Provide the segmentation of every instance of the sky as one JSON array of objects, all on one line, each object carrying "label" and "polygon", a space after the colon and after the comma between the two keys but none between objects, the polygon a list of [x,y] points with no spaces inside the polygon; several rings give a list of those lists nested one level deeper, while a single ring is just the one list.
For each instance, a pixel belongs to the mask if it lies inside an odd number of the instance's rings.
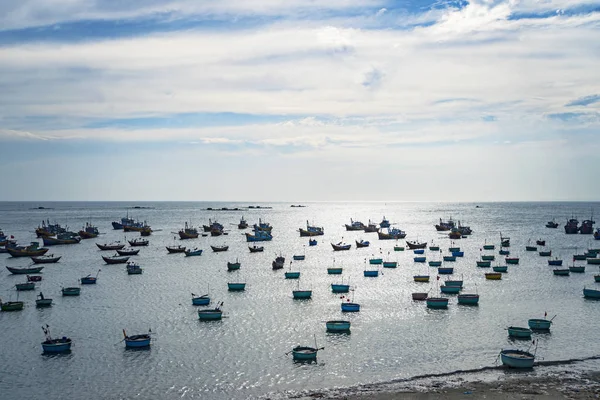
[{"label": "sky", "polygon": [[0,201],[100,200],[265,201],[577,201],[600,200],[597,169],[600,161],[600,0],[397,0],[251,0],[1,0],[0,5],[0,168],[3,172]]}]

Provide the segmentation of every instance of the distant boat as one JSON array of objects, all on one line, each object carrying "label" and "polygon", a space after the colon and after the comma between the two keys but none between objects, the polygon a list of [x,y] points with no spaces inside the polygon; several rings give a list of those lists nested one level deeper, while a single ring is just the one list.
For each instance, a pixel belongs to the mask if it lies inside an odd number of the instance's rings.
[{"label": "distant boat", "polygon": [[557,258],[553,260],[548,259],[548,265],[551,266],[561,266],[563,262],[563,260]]},{"label": "distant boat", "polygon": [[238,224],[238,229],[244,229],[248,228],[248,224],[246,220],[242,217],[240,220],[240,222]]},{"label": "distant boat", "polygon": [[136,255],[139,253],[140,249],[136,249],[131,248],[127,249],[117,249],[116,251],[118,255],[123,256],[131,256]]},{"label": "distant boat", "polygon": [[540,250],[539,255],[545,257],[550,257],[552,253],[551,249],[550,251],[541,251]]},{"label": "distant boat", "polygon": [[210,303],[210,298],[208,294],[202,295],[203,296],[198,296],[193,293],[192,294],[192,303],[193,305],[202,306],[209,305]]},{"label": "distant boat", "polygon": [[229,282],[227,283],[228,287],[228,290],[231,291],[244,291],[246,286],[246,283],[240,282]]},{"label": "distant boat", "polygon": [[324,348],[316,348],[304,346],[297,346],[292,349],[293,361],[316,361],[318,351]]},{"label": "distant boat", "polygon": [[35,257],[31,257],[32,261],[36,264],[54,263],[58,262],[61,258],[61,256],[56,256],[52,255],[46,255]]},{"label": "distant boat", "polygon": [[126,348],[140,348],[149,347],[151,343],[151,331],[147,334],[132,335],[130,336],[127,335],[125,329],[123,329],[124,340],[125,342]]},{"label": "distant boat", "polygon": [[274,238],[273,237],[270,232],[271,231],[255,231],[254,234],[247,233],[243,234],[246,236],[246,241],[249,242],[270,241]]},{"label": "distant boat", "polygon": [[142,274],[143,270],[138,264],[132,262],[128,262],[126,268],[128,275],[133,275]]},{"label": "distant boat", "polygon": [[508,367],[512,368],[525,369],[533,368],[535,357],[535,355],[531,353],[521,350],[512,349],[508,350],[502,350],[500,354],[502,363]]},{"label": "distant boat", "polygon": [[301,260],[305,260],[305,255],[293,255],[293,260],[297,260],[295,261]]},{"label": "distant boat", "polygon": [[4,312],[13,311],[19,311],[23,310],[24,306],[24,302],[22,301],[16,301],[2,302],[0,298],[0,310]]},{"label": "distant boat", "polygon": [[284,267],[285,261],[285,256],[284,258],[281,254],[278,256],[276,256],[276,258],[272,263],[272,269],[275,270],[281,269]]},{"label": "distant boat", "polygon": [[35,282],[27,282],[25,283],[19,283],[15,285],[16,290],[19,291],[27,291],[34,290],[35,288]]},{"label": "distant boat", "polygon": [[409,249],[423,249],[427,248],[427,242],[422,242],[422,243],[415,241],[406,241],[406,243]]},{"label": "distant boat", "polygon": [[506,264],[510,264],[514,265],[519,264],[519,258],[517,257],[506,257],[505,260]]},{"label": "distant boat", "polygon": [[453,274],[454,267],[439,267],[438,270],[438,274],[443,275],[443,274],[447,275],[449,274]]},{"label": "distant boat", "polygon": [[315,239],[309,239],[309,246],[316,246],[317,244],[317,240]]},{"label": "distant boat", "polygon": [[198,238],[199,234],[198,230],[191,225],[191,223],[189,226],[187,221],[186,221],[183,228],[178,231],[178,234],[181,240]]},{"label": "distant boat", "polygon": [[455,222],[451,219],[447,220],[449,221],[444,221],[440,218],[439,222],[440,223],[435,225],[436,231],[441,231],[439,232],[445,231],[449,231],[453,228],[455,227]]},{"label": "distant boat", "polygon": [[565,233],[568,234],[577,234],[579,230],[578,224],[579,224],[578,220],[576,218],[572,218],[570,219],[569,219],[564,227]]},{"label": "distant boat", "polygon": [[553,270],[553,274],[559,276],[569,276],[570,274],[570,270],[567,268],[563,269],[555,269]]},{"label": "distant boat", "polygon": [[528,322],[529,328],[533,330],[549,331],[552,323],[553,318],[549,320],[545,319],[529,319]]},{"label": "distant boat", "polygon": [[536,245],[541,246],[545,246],[546,241],[544,240],[543,240],[539,239],[541,240],[536,240]]},{"label": "distant boat", "polygon": [[40,273],[44,267],[28,267],[24,268],[10,267],[6,266],[7,270],[11,273],[14,274],[22,274],[20,275],[29,274],[33,274]]},{"label": "distant boat", "polygon": [[38,242],[31,242],[29,246],[6,247],[6,251],[13,257],[35,257],[43,255],[50,250],[47,248],[40,248]]},{"label": "distant boat", "polygon": [[86,221],[86,225],[78,232],[78,235],[83,239],[88,239],[97,237],[99,234],[98,228],[94,226],[90,223]]},{"label": "distant boat", "polygon": [[107,244],[102,244],[96,243],[96,246],[101,250],[119,250],[124,248],[125,246],[126,245],[119,242],[113,242],[115,243]]},{"label": "distant boat", "polygon": [[44,353],[61,353],[70,351],[72,343],[71,339],[65,336],[61,338],[52,338],[49,331],[49,326],[42,327],[46,337],[46,340],[41,343],[42,347]]},{"label": "distant boat", "polygon": [[179,245],[177,246],[166,246],[168,253],[181,253],[185,252],[186,248],[187,247]]},{"label": "distant boat", "polygon": [[342,332],[346,333],[350,331],[351,323],[350,321],[340,320],[332,320],[330,321],[326,321],[326,328],[327,332],[335,333],[339,333]]},{"label": "distant boat", "polygon": [[369,241],[365,241],[361,239],[360,241],[355,241],[357,249],[358,248],[362,248],[367,247],[371,244],[370,243]]},{"label": "distant boat", "polygon": [[322,227],[312,226],[309,223],[307,219],[306,224],[306,229],[300,228],[299,229],[300,237],[308,237],[324,235],[324,231]]},{"label": "distant boat", "polygon": [[492,268],[494,272],[506,273],[508,268],[507,266],[495,266]]},{"label": "distant boat", "polygon": [[545,226],[548,228],[557,228],[559,224],[553,219],[552,221],[548,221]]},{"label": "distant boat", "polygon": [[350,285],[348,284],[340,283],[338,284],[332,283],[331,286],[332,293],[348,293],[350,289]]},{"label": "distant boat", "polygon": [[72,232],[65,232],[57,235],[57,237],[45,236],[42,237],[43,245],[46,246],[59,245],[76,244],[80,243],[81,239],[78,235]]},{"label": "distant boat", "polygon": [[403,239],[407,236],[407,233],[397,228],[391,228],[387,227],[387,232],[380,231],[376,232],[378,233],[378,237],[380,240]]},{"label": "distant boat", "polygon": [[585,298],[589,298],[600,299],[600,290],[583,288],[583,294]]},{"label": "distant boat", "polygon": [[532,330],[527,328],[521,327],[509,326],[507,329],[510,337],[524,339],[530,339],[532,334]]},{"label": "distant boat", "polygon": [[485,278],[488,280],[501,280],[502,278],[502,274],[498,272],[494,272],[490,273],[485,273]]},{"label": "distant boat", "polygon": [[442,293],[449,294],[458,294],[462,288],[463,287],[457,286],[450,286],[442,285],[440,286],[440,290]]},{"label": "distant boat", "polygon": [[90,275],[80,278],[81,285],[82,284],[96,284],[98,275],[101,270],[99,269],[95,277],[93,277]]},{"label": "distant boat", "polygon": [[63,296],[79,296],[80,294],[81,289],[78,287],[63,287],[61,290]]},{"label": "distant boat", "polygon": [[186,257],[195,256],[201,256],[203,251],[204,250],[200,249],[194,248],[193,250],[191,249],[186,249],[184,252]]},{"label": "distant boat", "polygon": [[148,246],[149,242],[147,239],[138,238],[131,240],[127,240],[131,247],[132,246],[136,247],[144,246]]},{"label": "distant boat", "polygon": [[107,264],[121,264],[125,263],[129,260],[129,256],[120,256],[116,253],[115,255],[107,257],[108,256],[102,256],[102,258],[105,262]]},{"label": "distant boat", "polygon": [[199,309],[197,313],[198,313],[199,320],[204,321],[214,321],[221,320],[223,312],[222,312],[221,308],[223,304],[223,302],[221,302],[216,308],[212,309]]},{"label": "distant boat", "polygon": [[460,294],[457,296],[458,304],[467,305],[477,305],[479,301],[479,295],[477,294]]},{"label": "distant boat", "polygon": [[262,252],[264,251],[264,247],[262,246],[258,246],[254,245],[252,246],[248,246],[249,249],[251,253]]},{"label": "distant boat", "polygon": [[418,256],[420,257],[415,257],[413,258],[414,262],[423,263],[427,262],[426,261],[426,257],[422,256]]},{"label": "distant boat", "polygon": [[426,292],[413,292],[412,295],[412,300],[417,301],[423,301],[427,299],[428,297],[428,293]]},{"label": "distant boat", "polygon": [[426,301],[427,301],[427,306],[428,308],[437,309],[446,309],[448,306],[448,298],[434,297],[428,297]]},{"label": "distant boat", "polygon": [[42,292],[40,292],[37,296],[36,303],[36,307],[48,307],[52,305],[53,299],[51,298],[45,298]]},{"label": "distant boat", "polygon": [[312,290],[300,289],[300,280],[298,279],[297,289],[292,291],[293,297],[294,299],[301,300],[306,300],[311,298],[312,296]]},{"label": "distant boat", "polygon": [[417,282],[429,282],[430,278],[430,276],[428,275],[414,275],[413,278],[414,281]]},{"label": "distant boat", "polygon": [[228,271],[238,270],[241,268],[241,264],[237,258],[235,262],[227,262],[227,267]]},{"label": "distant boat", "polygon": [[351,248],[351,244],[344,244],[341,242],[340,242],[336,244],[331,243],[331,247],[332,246],[334,251],[339,251],[348,250]]},{"label": "distant boat", "polygon": [[354,231],[363,230],[365,229],[365,225],[361,222],[357,221],[353,221],[351,218],[351,225],[345,224],[346,231]]},{"label": "distant boat", "polygon": [[585,266],[579,266],[571,265],[573,266],[569,266],[569,268],[570,272],[577,273],[584,273],[585,271]]}]

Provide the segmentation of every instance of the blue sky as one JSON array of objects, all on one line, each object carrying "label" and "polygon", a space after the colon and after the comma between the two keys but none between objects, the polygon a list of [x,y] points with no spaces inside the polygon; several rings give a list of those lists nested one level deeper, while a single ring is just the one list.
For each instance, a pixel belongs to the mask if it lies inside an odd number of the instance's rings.
[{"label": "blue sky", "polygon": [[417,200],[477,201],[508,200],[599,200],[600,190],[593,182],[600,145],[600,1],[568,0],[385,1],[381,0],[284,1],[108,0],[4,0],[0,7],[0,168],[14,178],[9,190],[0,190],[0,200]]}]

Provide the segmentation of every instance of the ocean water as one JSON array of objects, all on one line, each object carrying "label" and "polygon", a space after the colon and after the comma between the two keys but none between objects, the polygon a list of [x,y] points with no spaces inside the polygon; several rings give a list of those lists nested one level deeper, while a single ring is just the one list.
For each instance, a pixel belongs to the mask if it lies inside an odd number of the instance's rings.
[{"label": "ocean water", "polygon": [[[511,325],[526,326],[528,318],[556,317],[550,334],[535,334],[538,344],[537,355],[547,361],[598,356],[597,333],[600,328],[600,302],[583,299],[582,287],[599,287],[592,275],[599,273],[597,266],[587,266],[586,273],[555,277],[546,259],[533,252],[525,252],[526,243],[542,238],[565,265],[571,265],[572,255],[600,245],[591,235],[565,235],[562,226],[571,215],[587,220],[600,203],[479,203],[411,203],[306,203],[304,208],[292,208],[289,203],[260,203],[269,209],[245,209],[254,203],[209,203],[195,202],[121,203],[117,202],[11,203],[0,203],[0,229],[24,243],[35,240],[34,229],[45,219],[79,230],[89,220],[104,234],[76,245],[52,246],[50,253],[63,256],[58,264],[47,264],[35,292],[19,292],[19,299],[27,302],[23,312],[0,312],[0,333],[4,340],[0,348],[0,394],[1,399],[118,398],[191,398],[237,399],[263,397],[405,379],[415,376],[494,366],[500,349],[511,347],[527,348],[530,343],[509,341],[505,328]],[[460,306],[451,294],[448,310],[431,310],[410,298],[413,291],[427,291],[436,295],[436,269],[414,262],[412,251],[393,252],[396,241],[380,241],[375,233],[345,232],[344,224],[354,220],[379,222],[383,216],[408,233],[407,240],[433,241],[446,251],[451,242],[446,234],[435,232],[434,223],[450,217],[472,227],[474,235],[454,242],[465,251],[465,257],[449,264],[455,268],[453,279],[463,278],[466,292],[481,294],[479,307]],[[99,251],[94,244],[136,238],[139,234],[113,230],[110,223],[126,215],[148,222],[156,231],[149,237],[150,245],[133,258],[145,269],[142,275],[127,276],[124,265],[105,265],[100,256],[113,253]],[[487,281],[475,262],[481,253],[498,255],[500,235],[511,237],[511,256],[519,256],[520,265],[511,266],[501,281]],[[261,219],[273,225],[274,240],[266,243],[264,253],[249,253],[243,232],[236,228],[242,215],[251,225]],[[229,235],[180,241],[174,235],[188,220],[195,226],[207,224],[209,219],[220,221],[229,231]],[[224,302],[225,319],[218,322],[200,322],[190,293],[205,294],[208,290],[214,302]],[[43,325],[48,324],[54,336],[69,336],[75,341],[70,355],[42,356]],[[332,294],[329,285],[342,279],[354,286],[353,299],[362,305],[360,313],[342,314],[340,295]],[[150,327],[155,334],[150,351],[126,351],[122,342],[122,328],[131,334],[146,332]],[[273,271],[270,264],[279,252],[291,261],[294,254],[306,254],[306,260],[293,262],[292,267],[301,271],[301,281],[284,280],[284,270]],[[296,345],[311,345],[315,342],[321,347],[316,364],[296,364],[287,353]],[[363,278],[366,260],[375,256],[398,261],[397,269],[382,269],[378,278]],[[15,285],[26,278],[0,271],[0,299],[16,300]],[[80,297],[61,297],[60,287],[77,285],[79,278],[99,271],[98,285],[84,285]],[[308,247],[308,238],[299,237],[298,228],[305,227],[307,220],[326,229],[317,246]],[[325,332],[325,320],[347,319],[352,322],[351,334],[330,334]],[[164,246],[177,244],[205,249],[200,258],[168,253]],[[40,290],[55,301],[51,308],[35,309],[35,297]],[[313,298],[307,301],[293,301],[292,292],[296,287],[313,289]],[[30,260],[0,254],[4,266],[26,266]],[[227,282],[246,281],[246,292],[227,292]],[[334,252],[329,243],[343,241],[353,244],[351,251]],[[428,272],[433,277],[431,283],[414,283],[411,276]],[[342,276],[327,275],[326,268],[334,264],[345,268]],[[239,259],[241,270],[228,273],[226,263]],[[229,252],[211,252],[210,245],[229,244]],[[370,240],[370,248],[355,249],[354,240]],[[207,207],[245,208],[240,211],[206,211]],[[543,227],[553,217],[561,224],[557,230]],[[484,243],[496,244],[496,251],[480,251]],[[426,251],[429,260],[440,255]],[[130,209],[138,204],[150,209]],[[31,209],[40,205],[51,209]]]}]

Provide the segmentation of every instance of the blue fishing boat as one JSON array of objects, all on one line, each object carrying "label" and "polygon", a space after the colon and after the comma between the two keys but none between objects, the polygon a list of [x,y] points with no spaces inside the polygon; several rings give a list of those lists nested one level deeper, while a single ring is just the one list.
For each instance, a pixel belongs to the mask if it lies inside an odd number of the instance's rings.
[{"label": "blue fishing boat", "polygon": [[316,246],[317,244],[317,240],[315,239],[309,239],[309,246]]},{"label": "blue fishing boat", "polygon": [[495,245],[491,244],[484,244],[483,247],[484,250],[493,250],[495,249]]},{"label": "blue fishing boat", "polygon": [[316,360],[318,351],[324,348],[316,348],[304,346],[297,346],[292,349],[293,360],[301,362],[314,361]]},{"label": "blue fishing boat", "polygon": [[517,257],[506,257],[505,260],[506,264],[516,265],[519,264],[519,260],[521,260]]},{"label": "blue fishing boat", "polygon": [[585,266],[574,266],[574,265],[569,267],[570,272],[577,273],[584,273],[585,271]]},{"label": "blue fishing boat", "polygon": [[326,322],[326,328],[327,332],[336,333],[346,333],[350,332],[351,323],[350,321],[340,320],[332,320]]},{"label": "blue fishing boat", "polygon": [[508,367],[512,368],[525,369],[529,369],[533,367],[534,363],[535,355],[531,353],[524,351],[513,349],[508,350],[502,350],[500,354],[502,363]]},{"label": "blue fishing boat", "polygon": [[294,290],[293,293],[293,298],[296,299],[310,299],[312,296],[312,290]]},{"label": "blue fishing boat", "polygon": [[452,256],[457,257],[464,257],[464,251],[455,251],[451,252]]},{"label": "blue fishing boat", "polygon": [[293,255],[293,260],[305,260],[305,255]]},{"label": "blue fishing boat", "polygon": [[461,288],[463,287],[463,280],[447,280],[443,283],[447,286],[457,286]]},{"label": "blue fishing boat", "polygon": [[569,276],[570,274],[570,270],[567,268],[563,269],[553,269],[553,274],[559,276]]},{"label": "blue fishing boat", "polygon": [[40,292],[37,297],[36,302],[36,307],[48,307],[52,305],[53,299],[44,297],[43,293],[41,292]]},{"label": "blue fishing boat", "polygon": [[383,229],[378,231],[377,230],[378,237],[381,241],[382,240],[402,239],[406,237],[407,233],[397,228],[391,228],[387,227],[387,232],[383,232]]},{"label": "blue fishing boat", "polygon": [[509,337],[513,338],[526,339],[530,339],[532,334],[532,330],[527,328],[511,326],[507,328]]},{"label": "blue fishing boat", "polygon": [[381,228],[389,228],[391,225],[389,221],[390,220],[387,220],[385,216],[384,216],[382,220],[379,225],[380,225]]},{"label": "blue fishing boat", "polygon": [[486,261],[480,260],[482,261],[476,261],[477,267],[487,268],[491,267],[491,263],[490,261]]},{"label": "blue fishing boat", "polygon": [[365,270],[363,271],[364,277],[377,277],[379,272],[378,270]]},{"label": "blue fishing boat", "polygon": [[238,270],[241,268],[241,264],[236,258],[236,262],[227,262],[227,270],[229,271],[233,271]]},{"label": "blue fishing boat", "polygon": [[458,301],[458,304],[467,305],[478,305],[479,299],[479,295],[477,294],[459,294],[457,297]]},{"label": "blue fishing boat", "polygon": [[426,257],[414,257],[414,262],[423,263],[427,262],[426,261]]},{"label": "blue fishing boat", "polygon": [[139,265],[133,262],[129,262],[128,264],[127,262],[126,270],[129,276],[130,275],[142,274],[143,270]]},{"label": "blue fishing boat", "polygon": [[95,277],[93,277],[90,275],[80,278],[80,283],[83,284],[96,284],[98,275],[101,270],[99,269]]},{"label": "blue fishing boat", "polygon": [[228,287],[228,290],[231,291],[244,291],[246,286],[246,283],[239,283],[241,282],[233,283],[229,282],[227,283]]},{"label": "blue fishing boat", "polygon": [[342,274],[343,270],[343,268],[341,267],[331,267],[326,269],[328,274],[337,275]]},{"label": "blue fishing boat", "polygon": [[453,267],[439,267],[438,270],[438,274],[442,275],[445,274],[453,274]]},{"label": "blue fishing boat", "polygon": [[439,261],[431,260],[433,261],[429,261],[428,264],[431,267],[440,267],[442,265],[442,261],[437,260]]},{"label": "blue fishing boat", "polygon": [[396,268],[397,266],[397,262],[395,261],[383,261],[383,267],[386,268]]},{"label": "blue fishing boat", "polygon": [[125,342],[126,348],[140,348],[149,347],[151,343],[151,331],[147,334],[143,334],[128,336],[126,333],[125,329],[123,329],[124,340]]},{"label": "blue fishing boat", "polygon": [[331,286],[332,293],[348,293],[350,289],[350,285],[341,283],[342,284],[336,284],[332,283]]},{"label": "blue fishing boat", "polygon": [[198,313],[199,320],[204,321],[214,321],[221,320],[223,312],[222,312],[221,308],[223,304],[223,302],[221,302],[216,308],[212,309],[199,309],[197,313]]},{"label": "blue fishing boat", "polygon": [[203,306],[209,305],[210,303],[210,299],[209,294],[201,295],[203,296],[198,296],[193,293],[192,294],[192,305]]},{"label": "blue fishing boat", "polygon": [[537,330],[546,331],[550,330],[550,329],[552,322],[553,317],[551,320],[543,319],[529,319],[528,322],[529,328],[533,330]]},{"label": "blue fishing boat", "polygon": [[374,265],[379,265],[383,263],[383,259],[381,258],[373,258],[369,259],[369,264]]},{"label": "blue fishing boat", "polygon": [[25,283],[19,283],[15,285],[16,290],[19,291],[27,291],[34,290],[35,288],[35,282],[27,282]]},{"label": "blue fishing boat", "polygon": [[355,241],[357,249],[358,248],[362,248],[369,247],[370,243],[369,241],[365,241],[361,239],[360,241],[357,240]]},{"label": "blue fishing boat", "polygon": [[482,260],[487,261],[493,261],[495,260],[495,256],[493,255],[482,255],[481,258]]},{"label": "blue fishing boat", "polygon": [[583,294],[585,298],[587,298],[600,299],[600,290],[590,289],[584,288],[583,290]]},{"label": "blue fishing boat", "polygon": [[507,266],[494,266],[493,269],[494,272],[497,272],[506,273],[508,268]]},{"label": "blue fishing boat", "polygon": [[550,251],[540,251],[539,254],[540,256],[545,257],[550,257],[552,253],[551,249]]},{"label": "blue fishing boat", "polygon": [[455,245],[452,242],[451,248],[450,246],[448,250],[450,253],[457,252],[461,251],[460,247],[453,246]]},{"label": "blue fishing boat", "polygon": [[424,254],[424,249],[415,249],[413,250],[414,254]]},{"label": "blue fishing boat", "polygon": [[203,251],[204,250],[195,248],[192,250],[193,249],[188,249],[184,251],[184,253],[186,257],[195,256],[201,256]]},{"label": "blue fishing boat", "polygon": [[600,275],[594,275],[594,278],[595,282],[600,282]]},{"label": "blue fishing boat", "polygon": [[446,309],[448,306],[448,298],[432,297],[428,297],[426,301],[427,301],[427,306],[428,308],[437,309]]},{"label": "blue fishing boat", "polygon": [[499,251],[499,255],[509,255],[510,253],[510,251],[508,250],[502,249],[500,250]]},{"label": "blue fishing boat", "polygon": [[63,296],[79,296],[80,294],[80,290],[82,290],[78,287],[63,287],[61,290]]},{"label": "blue fishing boat", "polygon": [[341,305],[341,311],[344,312],[359,312],[360,310],[360,304],[351,302],[342,302]]},{"label": "blue fishing boat", "polygon": [[448,262],[455,262],[456,260],[456,256],[452,255],[453,256],[443,256],[443,261]]},{"label": "blue fishing boat", "polygon": [[46,336],[46,340],[41,343],[44,353],[60,353],[69,352],[71,348],[72,342],[70,338],[64,336],[61,338],[54,338],[54,339],[50,336],[49,327],[47,324],[46,327],[42,327]]},{"label": "blue fishing boat", "polygon": [[441,285],[440,288],[441,292],[447,294],[458,294],[462,288],[459,286],[451,286]]},{"label": "blue fishing boat", "polygon": [[290,270],[286,272],[285,273],[285,279],[299,279],[300,276],[300,272],[298,271],[292,271],[291,269],[292,265],[292,261],[290,261]]},{"label": "blue fishing boat", "polygon": [[246,233],[245,234],[247,242],[249,242],[272,241],[273,237],[270,232],[271,231],[258,230],[260,231],[255,231],[254,234]]},{"label": "blue fishing boat", "polygon": [[322,227],[312,226],[310,225],[308,219],[306,222],[307,229],[300,228],[299,231],[301,237],[303,237],[310,236],[308,237],[324,235],[324,231]]}]

